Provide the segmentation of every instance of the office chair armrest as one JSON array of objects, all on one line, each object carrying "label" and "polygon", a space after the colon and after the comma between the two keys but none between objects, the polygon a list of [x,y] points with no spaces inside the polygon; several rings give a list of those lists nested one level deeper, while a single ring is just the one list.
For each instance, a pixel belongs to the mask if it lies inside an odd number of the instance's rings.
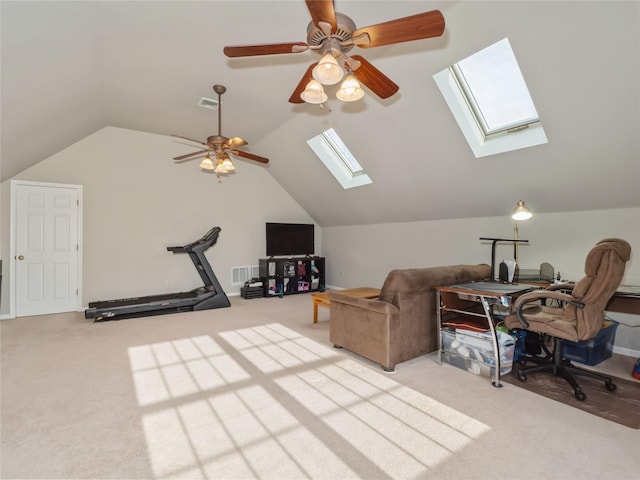
[{"label": "office chair armrest", "polygon": [[574,299],[571,295],[560,291],[546,289],[544,290],[537,290],[520,295],[516,300],[513,305],[517,317],[523,328],[528,329],[529,324],[522,314],[524,307],[529,303],[540,300],[552,299],[567,303],[571,302],[574,303]]},{"label": "office chair armrest", "polygon": [[545,290],[550,291],[562,290],[566,292],[568,291],[572,291],[576,284],[572,282],[568,282],[566,283],[552,284],[548,286]]}]

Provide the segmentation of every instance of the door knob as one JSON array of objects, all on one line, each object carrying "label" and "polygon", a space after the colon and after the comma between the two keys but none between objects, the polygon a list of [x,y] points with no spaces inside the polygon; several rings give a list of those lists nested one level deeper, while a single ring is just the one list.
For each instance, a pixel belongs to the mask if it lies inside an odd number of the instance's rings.
[{"label": "door knob", "polygon": [[19,260],[24,260],[24,256],[21,255],[19,256],[18,257]]}]

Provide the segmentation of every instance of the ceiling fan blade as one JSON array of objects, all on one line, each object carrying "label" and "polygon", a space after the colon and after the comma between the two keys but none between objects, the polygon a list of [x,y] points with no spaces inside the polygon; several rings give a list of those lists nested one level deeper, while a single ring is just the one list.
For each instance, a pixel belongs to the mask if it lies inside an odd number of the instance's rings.
[{"label": "ceiling fan blade", "polygon": [[[326,34],[335,33],[337,29],[337,24],[333,1],[334,0],[306,0],[306,3],[314,24]],[[327,24],[330,25],[330,31],[326,32],[324,27],[328,30]]]},{"label": "ceiling fan blade", "polygon": [[381,98],[387,98],[393,95],[399,90],[399,86],[387,77],[380,71],[365,59],[358,55],[353,55],[352,58],[360,62],[360,66],[354,71],[355,77],[374,93]]},{"label": "ceiling fan blade", "polygon": [[367,48],[398,43],[434,37],[440,36],[444,33],[445,21],[443,15],[439,10],[431,11],[386,22],[366,27],[356,30],[353,34],[353,43],[362,48]]},{"label": "ceiling fan blade", "polygon": [[289,100],[289,103],[299,104],[304,102],[300,95],[305,89],[310,80],[313,78],[312,73],[313,68],[319,63],[316,62],[310,65],[292,94]]},{"label": "ceiling fan blade", "polygon": [[266,158],[246,152],[239,150],[230,150],[230,152],[234,155],[255,161],[260,162],[258,163],[268,164],[269,160]]},{"label": "ceiling fan blade", "polygon": [[230,139],[229,139],[223,143],[223,147],[226,148],[235,148],[249,144],[245,141],[245,140],[239,137],[234,137]]},{"label": "ceiling fan blade", "polygon": [[172,159],[178,161],[187,159],[189,158],[209,152],[209,150],[208,149],[204,149],[196,152],[192,152],[192,153],[176,157]]},{"label": "ceiling fan blade", "polygon": [[185,137],[178,135],[172,134],[171,136],[179,138],[190,141],[196,143],[206,146],[208,146],[208,144],[199,140],[195,140],[187,137]]},{"label": "ceiling fan blade", "polygon": [[299,53],[306,51],[309,47],[305,42],[293,42],[289,43],[267,44],[235,46],[225,46],[223,49],[224,54],[228,57],[238,57],[253,56],[277,54]]}]

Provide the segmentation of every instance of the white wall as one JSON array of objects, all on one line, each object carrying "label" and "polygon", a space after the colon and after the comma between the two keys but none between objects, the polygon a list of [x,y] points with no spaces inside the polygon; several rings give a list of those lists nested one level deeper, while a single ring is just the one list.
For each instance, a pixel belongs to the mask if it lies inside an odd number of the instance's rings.
[{"label": "white wall", "polygon": [[[264,222],[269,221],[314,222],[262,167],[236,159],[237,173],[218,181],[215,176],[199,171],[197,160],[175,165],[171,158],[190,150],[171,137],[107,127],[14,177],[23,180],[83,185],[84,198],[83,213],[83,302],[189,290],[200,285],[201,281],[188,256],[168,253],[165,247],[192,242],[215,224],[223,228],[217,243],[206,253],[224,290],[230,294],[237,293],[240,287],[231,285],[231,267],[255,265],[265,253]],[[323,228],[317,229],[316,254],[327,256],[327,283],[336,287],[380,286],[389,271],[395,268],[490,262],[490,243],[479,241],[479,237],[513,237],[513,222],[507,217],[480,218]],[[519,247],[519,257],[522,268],[537,268],[541,262],[549,262],[569,281],[582,277],[585,255],[598,240],[607,237],[621,237],[630,242],[633,250],[623,283],[640,286],[640,208],[570,213],[537,214],[519,227],[520,238],[530,240],[529,245]],[[0,258],[5,259],[0,314],[8,314],[9,204],[9,181],[1,184]],[[620,325],[616,337],[616,346],[640,352],[640,330]],[[628,324],[639,325],[640,316],[611,313],[612,318]],[[497,260],[511,257],[512,247],[498,246]]]},{"label": "white wall", "polygon": [[[391,269],[458,264],[491,263],[491,243],[479,241],[479,237],[513,238],[513,222],[508,216],[419,222],[337,227],[323,227],[322,232],[323,251],[327,259],[327,285],[345,288],[363,286],[380,287]],[[538,268],[542,262],[549,262],[567,280],[578,280],[583,276],[585,256],[597,241],[611,236],[626,239],[633,247],[622,284],[640,285],[640,208],[625,209],[567,213],[536,214],[528,221],[519,223],[519,238],[529,240],[528,244],[519,246],[518,255],[521,268]],[[621,324],[617,330],[615,343],[617,351],[640,355],[640,328],[629,327]],[[625,324],[640,326],[640,316],[610,313],[610,317]],[[500,243],[496,250],[496,262],[513,257],[513,247]]]},{"label": "white wall", "polygon": [[[189,147],[173,138],[129,130],[109,127],[103,129],[19,174],[14,179],[82,185],[84,196],[83,215],[83,306],[92,301],[185,291],[201,286],[202,282],[188,255],[169,253],[165,247],[185,244],[197,239],[213,226],[220,226],[222,230],[217,243],[205,253],[224,290],[229,294],[239,292],[240,285],[231,285],[231,267],[258,265],[258,259],[265,256],[265,221],[313,223],[311,219],[280,185],[276,183],[263,166],[238,159],[235,163],[236,173],[218,180],[215,175],[202,172],[198,166],[199,159],[175,165],[172,158],[190,151]],[[2,258],[9,258],[9,210],[9,181],[2,183]],[[2,289],[2,314],[8,313],[8,269],[5,264]],[[315,252],[321,254],[320,229]]]}]

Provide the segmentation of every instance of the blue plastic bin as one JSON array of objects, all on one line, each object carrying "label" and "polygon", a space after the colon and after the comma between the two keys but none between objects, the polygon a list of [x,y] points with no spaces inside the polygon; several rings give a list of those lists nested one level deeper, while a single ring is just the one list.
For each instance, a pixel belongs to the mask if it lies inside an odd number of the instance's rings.
[{"label": "blue plastic bin", "polygon": [[612,356],[616,330],[619,323],[613,320],[606,320],[603,327],[593,339],[577,342],[573,342],[565,341],[563,345],[563,353],[565,358],[587,365],[592,366],[604,361]]}]

